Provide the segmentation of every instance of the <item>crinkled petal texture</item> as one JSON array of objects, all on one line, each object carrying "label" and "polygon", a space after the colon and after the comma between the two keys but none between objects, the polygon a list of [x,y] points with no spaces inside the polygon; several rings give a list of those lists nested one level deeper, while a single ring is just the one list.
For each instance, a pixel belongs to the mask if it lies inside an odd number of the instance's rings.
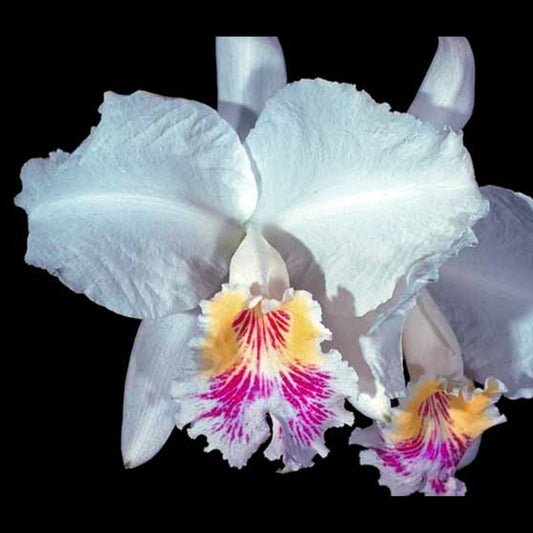
[{"label": "crinkled petal texture", "polygon": [[[391,112],[388,105],[375,103],[366,93],[357,91],[353,86],[317,80],[305,80],[287,86],[269,101],[246,141],[257,172],[261,194],[253,220],[264,227],[265,237],[285,258],[293,286],[311,291],[324,308],[326,326],[332,330],[334,341],[350,332],[340,351],[356,368],[361,378],[361,397],[367,400],[357,407],[372,416],[388,405],[383,395],[395,396],[404,389],[400,337],[406,312],[412,308],[416,294],[427,282],[437,276],[438,267],[461,248],[476,241],[469,227],[486,213],[486,203],[478,192],[469,155],[463,146],[461,134],[437,129],[407,114]],[[359,346],[356,339],[361,335],[366,341]]]},{"label": "crinkled petal texture", "polygon": [[100,110],[103,119],[81,146],[70,155],[59,151],[44,159],[31,159],[22,170],[23,190],[15,201],[28,212],[30,231],[26,259],[29,264],[45,268],[73,290],[118,313],[139,318],[152,318],[195,307],[201,299],[213,293],[227,273],[230,257],[243,235],[241,225],[253,212],[257,194],[255,180],[245,151],[232,127],[209,107],[196,102],[157,96],[144,92],[136,92],[128,97],[107,92]]},{"label": "crinkled petal texture", "polygon": [[272,439],[264,454],[271,460],[282,458],[287,472],[310,466],[315,455],[325,456],[324,433],[327,428],[352,423],[353,415],[344,409],[344,400],[357,392],[357,378],[353,369],[334,350],[324,355],[320,349],[320,342],[329,336],[329,332],[321,325],[320,308],[307,292],[287,289],[282,302],[263,300],[258,302],[244,287],[227,285],[213,299],[202,303],[203,314],[200,321],[203,334],[193,343],[196,353],[196,370],[178,378],[173,385],[173,396],[177,403],[176,423],[180,428],[190,423],[189,433],[193,438],[203,433],[208,441],[207,451],[218,449],[231,466],[242,467],[271,433],[266,414],[272,422]]},{"label": "crinkled petal texture", "polygon": [[465,250],[443,267],[439,281],[430,287],[430,292],[449,322],[458,339],[463,353],[466,376],[481,382],[492,375],[504,381],[508,390],[507,397],[514,398],[533,398],[533,199],[493,185],[481,189],[483,194],[490,202],[490,215],[477,223],[474,229],[480,244],[475,248]]},{"label": "crinkled petal texture", "polygon": [[454,473],[470,445],[488,428],[505,421],[505,417],[492,405],[498,400],[505,388],[499,380],[488,379],[483,390],[468,386],[454,389],[452,384],[443,379],[423,377],[414,385],[409,385],[409,396],[396,408],[392,410],[392,421],[387,424],[378,422],[366,429],[355,429],[349,442],[370,448],[360,453],[361,464],[376,466],[381,472],[379,484],[389,487],[392,495],[403,496],[419,491],[427,495],[458,496],[466,492],[465,484],[454,477]]},{"label": "crinkled petal texture", "polygon": [[162,448],[175,425],[174,416],[174,406],[170,394],[171,381],[177,376],[188,370],[187,365],[190,361],[188,344],[195,334],[198,321],[198,310],[173,314],[175,315],[153,320],[143,320],[139,328],[129,362],[125,386],[123,412],[121,445],[124,464],[128,469],[138,466],[149,460]]}]

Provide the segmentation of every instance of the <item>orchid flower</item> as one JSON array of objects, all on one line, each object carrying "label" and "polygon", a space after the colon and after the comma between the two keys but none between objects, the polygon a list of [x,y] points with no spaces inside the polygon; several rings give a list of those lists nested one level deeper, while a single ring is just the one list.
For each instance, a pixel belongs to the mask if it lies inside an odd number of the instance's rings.
[{"label": "orchid flower", "polygon": [[[401,355],[383,349],[382,340],[400,337],[404,314],[444,262],[477,241],[471,227],[487,213],[487,203],[478,191],[469,154],[463,146],[461,133],[438,128],[410,114],[394,112],[351,85],[315,79],[286,84],[285,64],[278,40],[263,38],[221,38],[217,40],[218,113],[202,103],[138,92],[128,96],[107,93],[100,108],[101,122],[71,155],[58,150],[45,159],[31,159],[22,170],[23,189],[15,201],[27,211],[30,230],[26,262],[48,270],[71,289],[119,314],[142,319],[130,360],[125,389],[122,446],[125,465],[132,468],[150,459],[164,444],[174,426],[189,427],[190,436],[206,435],[210,449],[218,449],[232,466],[240,467],[271,436],[265,455],[270,459],[282,458],[286,471],[311,465],[315,454],[325,455],[324,433],[328,427],[351,423],[353,417],[344,407],[345,398],[365,414],[385,421],[392,398],[402,393]],[[324,354],[320,343],[331,340],[333,348]]]},{"label": "orchid flower", "polygon": [[[401,342],[410,380],[405,398],[392,411],[389,421],[379,421],[365,430],[355,429],[350,442],[371,448],[360,453],[361,464],[375,465],[381,472],[380,484],[390,487],[392,495],[404,495],[419,491],[429,495],[462,495],[467,491],[464,483],[454,477],[455,470],[469,464],[477,455],[482,431],[506,420],[493,405],[504,392],[512,399],[533,397],[533,285],[531,281],[533,270],[533,199],[498,187],[487,186],[480,190],[490,204],[489,215],[476,223],[474,231],[479,242],[476,247],[464,250],[441,267],[439,280],[420,293],[415,307],[401,318],[405,323]],[[409,112],[442,128],[461,129],[471,116],[474,100],[474,58],[468,42],[465,38],[441,38],[436,55]],[[475,388],[473,381],[485,383],[484,389]]]}]

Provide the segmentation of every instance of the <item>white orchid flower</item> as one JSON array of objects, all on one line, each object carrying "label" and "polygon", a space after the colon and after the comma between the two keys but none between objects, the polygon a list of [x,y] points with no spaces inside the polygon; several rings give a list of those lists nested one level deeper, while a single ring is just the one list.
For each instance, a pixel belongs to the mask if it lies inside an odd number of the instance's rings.
[{"label": "white orchid flower", "polygon": [[[403,322],[399,320],[445,261],[476,241],[471,227],[487,213],[487,204],[478,191],[469,154],[463,146],[461,133],[435,127],[409,114],[396,113],[350,85],[309,79],[287,85],[283,56],[278,41],[272,38],[222,38],[217,41],[219,113],[197,102],[139,92],[125,97],[108,92],[100,109],[103,119],[74,153],[55,152],[47,159],[31,159],[22,169],[23,189],[15,201],[28,212],[30,232],[26,262],[48,270],[73,290],[120,314],[143,319],[134,345],[126,381],[122,443],[125,465],[132,467],[147,461],[161,448],[175,425],[190,426],[190,435],[206,434],[210,449],[219,449],[232,466],[242,466],[270,433],[267,414],[272,424],[272,439],[265,453],[270,459],[282,458],[288,471],[310,465],[315,454],[326,455],[322,436],[328,427],[350,423],[353,417],[344,408],[345,397],[364,413],[380,419],[387,417],[390,401],[404,389],[400,352],[394,359],[380,344],[380,338],[399,338]],[[344,348],[360,379],[334,349],[323,355],[319,344],[331,336],[321,322],[321,306],[335,347]]]},{"label": "white orchid flower", "polygon": [[[531,281],[533,270],[533,200],[521,194],[497,187],[482,187],[482,194],[490,203],[490,214],[473,227],[479,242],[478,246],[464,250],[441,267],[440,280],[421,292],[415,308],[407,316],[401,341],[410,379],[407,395],[392,412],[391,422],[379,422],[368,428],[354,431],[350,441],[372,449],[360,453],[361,463],[377,466],[381,473],[380,484],[388,486],[393,495],[404,495],[419,491],[429,495],[464,495],[466,485],[454,477],[456,469],[466,466],[476,457],[482,431],[506,420],[493,405],[504,392],[511,399],[533,397],[533,285]],[[435,58],[409,111],[439,127],[461,129],[471,117],[474,100],[474,58],[468,42],[465,38],[441,38]],[[473,380],[485,384],[484,389],[474,388]],[[400,343],[398,338],[393,337],[387,341]]]}]

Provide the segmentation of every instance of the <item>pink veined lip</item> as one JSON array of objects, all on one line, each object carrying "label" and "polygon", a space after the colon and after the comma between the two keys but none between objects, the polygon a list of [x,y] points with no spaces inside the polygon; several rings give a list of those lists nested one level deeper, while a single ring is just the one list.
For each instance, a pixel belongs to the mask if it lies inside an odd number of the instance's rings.
[{"label": "pink veined lip", "polygon": [[269,398],[276,393],[293,407],[294,413],[287,423],[288,429],[296,441],[306,445],[321,434],[323,424],[333,414],[321,404],[326,399],[332,396],[333,391],[329,385],[331,377],[315,365],[300,365],[297,360],[289,364],[281,362],[279,373],[274,377],[266,377],[262,371],[262,366],[266,357],[279,356],[279,351],[286,346],[285,334],[290,330],[291,315],[283,310],[273,310],[259,317],[253,309],[246,309],[239,314],[232,324],[239,345],[247,347],[248,359],[239,361],[221,374],[213,377],[208,391],[198,396],[205,400],[215,400],[217,404],[199,417],[220,419],[213,429],[223,432],[232,440],[251,440],[242,424],[242,413],[246,406],[256,401]]},{"label": "pink veined lip", "polygon": [[[376,449],[377,454],[386,466],[392,468],[400,475],[409,476],[417,461],[436,462],[446,469],[454,470],[472,441],[468,436],[463,434],[458,435],[452,428],[450,423],[451,419],[449,415],[449,402],[445,393],[438,391],[426,399],[418,408],[418,415],[423,417],[419,433],[415,437],[393,445],[389,444],[383,449]],[[443,492],[445,488],[441,480],[435,479],[431,481],[436,492]],[[425,433],[430,429],[429,434]]]}]

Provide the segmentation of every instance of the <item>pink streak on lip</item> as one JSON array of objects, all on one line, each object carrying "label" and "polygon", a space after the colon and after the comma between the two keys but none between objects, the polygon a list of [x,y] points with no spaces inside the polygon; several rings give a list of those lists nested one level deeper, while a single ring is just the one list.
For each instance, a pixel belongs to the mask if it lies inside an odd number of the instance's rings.
[{"label": "pink streak on lip", "polygon": [[294,417],[288,420],[289,427],[293,433],[292,437],[296,440],[309,445],[311,438],[321,434],[323,425],[332,414],[322,403],[333,394],[329,384],[329,376],[313,367],[304,369],[293,366],[279,374],[277,378],[268,379],[259,374],[251,372],[244,364],[238,368],[234,366],[222,374],[212,379],[211,386],[207,392],[199,395],[203,400],[216,400],[216,405],[202,414],[200,418],[218,419],[217,430],[223,431],[230,436],[232,440],[243,437],[242,415],[245,408],[258,400],[267,399],[276,391],[281,394],[285,401],[291,404],[295,412]]},{"label": "pink streak on lip", "polygon": [[[469,438],[463,435],[459,436],[452,428],[447,395],[439,391],[428,398],[421,404],[418,410],[418,415],[422,417],[422,421],[419,433],[414,437],[393,445],[382,439],[383,447],[375,450],[385,466],[391,468],[397,473],[405,477],[414,476],[414,469],[420,469],[424,464],[428,466],[441,465],[436,470],[447,478],[452,475],[458,464],[471,442]],[[434,491],[439,494],[446,491],[445,482],[435,477],[429,480]]]},{"label": "pink streak on lip", "polygon": [[211,379],[211,383],[208,391],[197,396],[203,400],[216,401],[215,405],[204,412],[199,418],[216,420],[215,430],[223,433],[232,441],[249,441],[251,436],[243,424],[245,409],[256,401],[268,399],[274,394],[292,406],[294,414],[289,418],[285,415],[289,435],[298,443],[308,445],[322,433],[325,424],[332,415],[331,411],[325,407],[325,402],[332,397],[334,392],[331,386],[331,376],[315,365],[302,366],[297,362],[290,364],[281,364],[277,361],[280,370],[274,375],[265,376],[262,370],[265,358],[279,357],[278,350],[287,344],[283,334],[290,330],[291,315],[281,310],[275,310],[260,316],[252,308],[241,312],[232,324],[238,345],[244,348],[241,359],[223,373]]}]

